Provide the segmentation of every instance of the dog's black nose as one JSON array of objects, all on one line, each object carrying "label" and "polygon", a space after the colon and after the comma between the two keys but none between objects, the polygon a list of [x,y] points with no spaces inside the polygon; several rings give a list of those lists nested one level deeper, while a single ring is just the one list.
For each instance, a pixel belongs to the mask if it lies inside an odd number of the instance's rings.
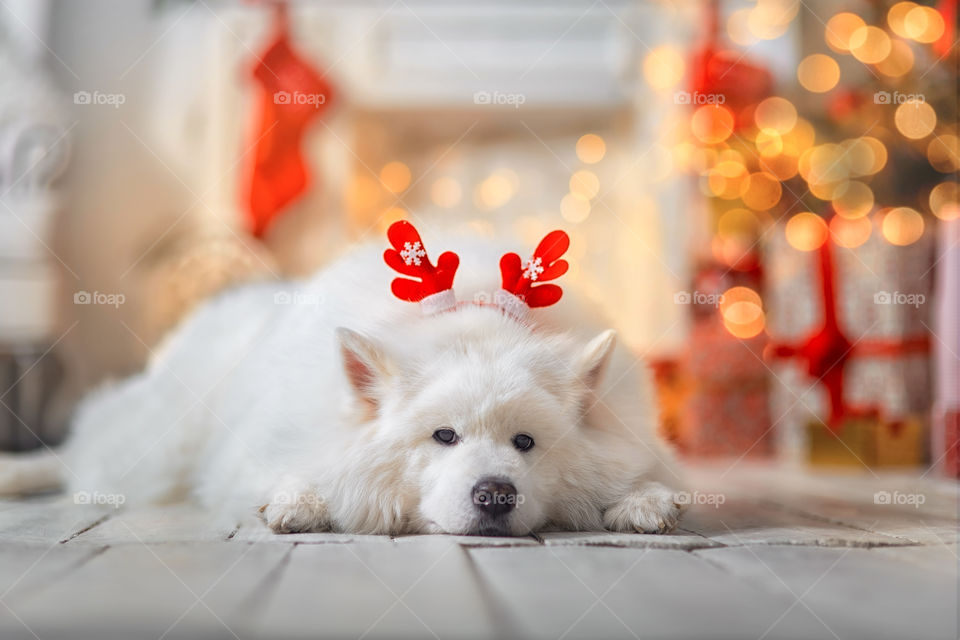
[{"label": "dog's black nose", "polygon": [[501,516],[511,511],[517,503],[517,492],[515,486],[504,479],[490,478],[483,478],[473,488],[472,494],[474,505],[483,513],[490,516]]}]

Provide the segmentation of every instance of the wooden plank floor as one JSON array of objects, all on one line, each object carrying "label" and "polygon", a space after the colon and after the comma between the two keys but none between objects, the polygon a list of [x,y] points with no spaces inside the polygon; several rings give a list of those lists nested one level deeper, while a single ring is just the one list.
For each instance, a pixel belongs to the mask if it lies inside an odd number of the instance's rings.
[{"label": "wooden plank floor", "polygon": [[722,466],[690,470],[691,504],[679,530],[669,535],[628,535],[608,533],[548,533],[518,539],[453,536],[382,537],[329,534],[273,535],[257,522],[219,525],[194,506],[180,505],[132,511],[76,504],[62,496],[0,502],[0,639],[91,638],[551,638],[891,638],[958,639],[958,484],[912,474],[809,474],[739,464],[734,471]]}]

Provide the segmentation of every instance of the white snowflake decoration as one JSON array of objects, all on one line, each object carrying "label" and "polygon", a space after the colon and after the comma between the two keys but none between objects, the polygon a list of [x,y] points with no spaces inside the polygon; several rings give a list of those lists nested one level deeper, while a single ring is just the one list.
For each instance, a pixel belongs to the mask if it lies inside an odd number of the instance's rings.
[{"label": "white snowflake decoration", "polygon": [[542,265],[542,260],[539,256],[535,258],[527,261],[524,266],[523,278],[524,277],[532,281],[536,281],[541,273],[543,273],[544,269]]},{"label": "white snowflake decoration", "polygon": [[421,258],[425,257],[426,253],[418,240],[414,242],[405,242],[404,249],[400,252],[400,256],[403,258],[404,262],[408,266],[412,264],[417,266],[421,266]]}]

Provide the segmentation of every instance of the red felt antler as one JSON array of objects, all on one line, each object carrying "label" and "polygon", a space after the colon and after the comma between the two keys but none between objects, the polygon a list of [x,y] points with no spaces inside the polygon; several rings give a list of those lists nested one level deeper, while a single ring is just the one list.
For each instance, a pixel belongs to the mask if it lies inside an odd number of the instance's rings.
[{"label": "red felt antler", "polygon": [[555,230],[546,235],[537,247],[531,259],[523,263],[517,253],[507,253],[500,259],[500,266],[503,289],[524,301],[529,308],[542,307],[554,304],[562,297],[562,288],[553,284],[539,284],[562,276],[568,269],[568,263],[560,258],[567,251],[570,242],[567,234],[560,230]]},{"label": "red felt antler", "polygon": [[398,221],[391,225],[387,234],[392,247],[384,252],[384,260],[392,269],[403,275],[420,279],[396,278],[391,282],[391,289],[394,295],[402,300],[413,302],[418,302],[431,295],[452,289],[454,277],[459,264],[459,257],[453,252],[445,252],[438,257],[436,267],[431,263],[418,233],[414,226],[406,221]]}]

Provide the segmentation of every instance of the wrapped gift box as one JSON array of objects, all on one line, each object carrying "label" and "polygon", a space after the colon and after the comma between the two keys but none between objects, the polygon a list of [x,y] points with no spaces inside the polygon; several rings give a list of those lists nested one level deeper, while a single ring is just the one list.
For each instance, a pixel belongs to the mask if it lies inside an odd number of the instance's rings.
[{"label": "wrapped gift box", "polygon": [[925,456],[925,434],[924,421],[921,416],[912,416],[895,423],[888,423],[875,416],[845,419],[838,428],[831,428],[819,421],[808,422],[806,426],[808,451],[806,458],[810,464],[818,466],[838,466],[882,468],[887,467],[911,467],[922,463]]},{"label": "wrapped gift box", "polygon": [[[773,346],[767,353],[773,373],[771,384],[771,405],[776,416],[777,437],[787,457],[809,460],[812,451],[810,418],[829,423],[841,435],[848,425],[840,420],[844,415],[878,415],[878,424],[898,423],[926,413],[930,406],[929,333],[934,233],[928,232],[910,246],[894,246],[883,238],[876,219],[870,238],[857,248],[845,248],[829,243],[819,250],[804,253],[788,245],[783,228],[772,233],[766,252],[768,330]],[[922,464],[924,447],[906,446],[912,464]],[[837,334],[825,331],[833,321]],[[822,331],[820,344],[810,338]],[[925,420],[918,421],[915,427],[924,430]],[[824,274],[829,274],[828,286],[824,286]]]},{"label": "wrapped gift box", "polygon": [[681,420],[678,434],[682,452],[691,456],[768,458],[773,452],[770,415],[768,408],[768,371],[762,357],[766,340],[763,334],[747,340],[734,337],[724,328],[718,314],[695,322],[691,332],[688,353],[683,367],[690,379],[690,389]]}]

